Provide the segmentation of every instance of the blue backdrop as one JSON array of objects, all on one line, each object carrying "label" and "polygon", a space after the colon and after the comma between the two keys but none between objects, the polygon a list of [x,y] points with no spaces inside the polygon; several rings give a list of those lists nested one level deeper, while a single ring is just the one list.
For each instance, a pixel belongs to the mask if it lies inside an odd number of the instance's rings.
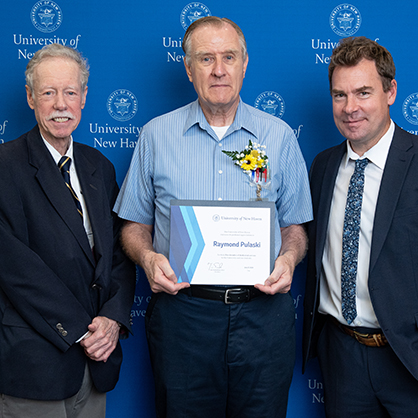
[{"label": "blue backdrop", "polygon": [[[0,69],[0,143],[11,140],[32,128],[35,123],[33,112],[26,104],[24,73],[28,61],[36,50],[48,43],[57,42],[77,48],[90,62],[91,72],[87,102],[80,125],[74,134],[75,140],[97,148],[115,164],[119,183],[123,181],[141,126],[151,119],[194,100],[197,96],[185,73],[181,45],[185,30],[194,18],[211,14],[230,18],[240,25],[248,41],[249,64],[241,95],[244,101],[282,118],[294,129],[308,166],[319,151],[343,141],[333,123],[327,73],[329,56],[341,37],[363,35],[378,41],[392,53],[397,67],[398,97],[390,112],[395,122],[408,131],[418,134],[418,86],[416,74],[418,55],[412,47],[415,39],[418,1],[360,0],[345,4],[338,1],[302,1],[267,0],[256,2],[249,0],[207,0],[190,3],[186,0],[125,0],[120,2],[97,0],[41,0],[2,0],[0,7],[1,24],[0,29],[1,60]],[[138,272],[136,295],[132,310],[135,335],[123,342],[124,360],[120,381],[116,389],[108,395],[108,417],[142,418],[154,416],[153,384],[144,332],[144,316],[151,292],[142,272]],[[290,394],[288,418],[323,417],[323,392],[320,372],[315,361],[310,364],[305,375],[301,374],[302,305],[305,273],[303,263],[297,270],[292,289],[297,315],[298,355]]]}]

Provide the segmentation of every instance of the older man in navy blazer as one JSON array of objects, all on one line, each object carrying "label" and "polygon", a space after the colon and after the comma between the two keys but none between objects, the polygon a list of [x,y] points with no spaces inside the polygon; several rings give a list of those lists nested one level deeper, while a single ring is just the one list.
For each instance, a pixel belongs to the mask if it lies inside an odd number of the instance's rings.
[{"label": "older man in navy blazer", "polygon": [[79,123],[87,92],[88,67],[79,53],[70,48],[54,44],[37,52],[29,63],[26,73],[28,103],[35,113],[38,125],[19,139],[0,145],[0,417],[54,417],[103,417],[105,413],[105,392],[113,389],[118,379],[122,357],[119,334],[130,330],[130,314],[135,282],[135,267],[125,256],[119,244],[120,222],[112,210],[118,191],[113,166],[99,151],[72,141],[72,133]]},{"label": "older man in navy blazer", "polygon": [[304,344],[304,361],[317,354],[323,376],[327,417],[346,418],[418,417],[418,142],[418,138],[400,129],[390,118],[389,109],[396,97],[395,67],[390,53],[377,43],[365,37],[344,39],[334,51],[330,62],[329,73],[334,119],[337,127],[347,141],[319,154],[312,164],[310,176],[315,220],[308,226],[310,245],[305,301]]}]

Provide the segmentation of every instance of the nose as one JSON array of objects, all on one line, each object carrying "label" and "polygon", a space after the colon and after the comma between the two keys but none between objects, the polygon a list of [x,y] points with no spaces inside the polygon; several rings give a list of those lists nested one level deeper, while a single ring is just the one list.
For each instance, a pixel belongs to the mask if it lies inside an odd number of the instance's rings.
[{"label": "nose", "polygon": [[65,110],[67,107],[65,96],[63,92],[57,92],[56,97],[56,99],[54,105],[55,108],[61,110]]},{"label": "nose", "polygon": [[346,99],[346,102],[344,108],[345,113],[350,114],[351,114],[357,111],[358,109],[358,103],[356,97],[349,95],[348,95]]},{"label": "nose", "polygon": [[212,73],[214,76],[219,78],[225,75],[226,71],[225,70],[225,65],[222,59],[223,58],[217,57],[216,58],[213,66]]}]

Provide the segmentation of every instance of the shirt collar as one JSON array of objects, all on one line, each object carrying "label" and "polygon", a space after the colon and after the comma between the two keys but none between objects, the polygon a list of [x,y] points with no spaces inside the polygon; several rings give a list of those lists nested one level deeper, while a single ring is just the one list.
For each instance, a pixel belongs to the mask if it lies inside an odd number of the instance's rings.
[{"label": "shirt collar", "polygon": [[[48,149],[57,165],[58,165],[59,162],[62,156],[61,155],[41,134],[41,136],[47,148]],[[66,151],[65,156],[70,157],[73,161],[73,140],[71,135],[70,142],[67,152]]]},{"label": "shirt collar", "polygon": [[[237,130],[244,129],[248,131],[252,134],[257,138],[256,130],[250,112],[240,98],[238,106],[234,120],[224,137]],[[199,124],[200,128],[209,131],[213,131],[206,119],[200,105],[198,99],[192,103],[190,107],[188,116],[185,123],[184,128],[183,134],[185,134],[190,128],[196,124]]]},{"label": "shirt collar", "polygon": [[[363,154],[362,158],[368,158],[370,162],[371,162],[381,169],[383,170],[384,168],[389,151],[390,146],[392,141],[395,128],[394,122],[391,120],[390,126],[386,133],[382,137],[373,147]],[[347,147],[347,152],[345,156],[345,160],[344,165],[346,167],[350,160],[356,160],[360,158],[359,155],[354,152],[351,147],[348,140],[346,141]]]}]

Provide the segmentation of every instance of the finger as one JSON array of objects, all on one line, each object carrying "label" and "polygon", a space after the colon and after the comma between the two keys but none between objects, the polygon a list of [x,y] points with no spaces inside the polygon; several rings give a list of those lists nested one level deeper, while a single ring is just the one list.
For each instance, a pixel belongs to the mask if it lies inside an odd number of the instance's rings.
[{"label": "finger", "polygon": [[169,263],[167,262],[164,263],[160,265],[160,267],[163,276],[173,283],[177,283],[177,278]]},{"label": "finger", "polygon": [[113,352],[114,348],[110,348],[102,353],[96,353],[93,355],[92,356],[88,355],[89,358],[95,361],[99,362],[101,361],[106,362],[111,354]]},{"label": "finger", "polygon": [[155,286],[151,286],[152,290],[156,293],[163,291],[162,292],[168,293],[172,295],[176,295],[180,290],[191,286],[189,282],[174,283],[166,278],[165,280],[159,283],[155,283]]},{"label": "finger", "polygon": [[264,284],[264,285],[260,284],[256,284],[255,287],[261,291],[267,294],[273,295],[277,293],[288,293],[291,287],[291,280],[290,282],[282,278],[282,279],[274,283],[271,283],[268,278]]},{"label": "finger", "polygon": [[93,345],[89,347],[85,347],[85,352],[88,356],[94,360],[98,361],[102,358],[103,354],[109,351],[112,352],[116,346],[116,343],[110,340],[106,339],[106,340],[102,339],[98,341]]},{"label": "finger", "polygon": [[273,291],[272,287],[268,285],[256,284],[254,287],[266,294],[272,295],[274,294]]},{"label": "finger", "polygon": [[85,350],[86,355],[90,358],[95,361],[102,361],[108,358],[114,348],[113,346],[107,346],[107,345],[94,350],[88,350],[90,349]]}]

